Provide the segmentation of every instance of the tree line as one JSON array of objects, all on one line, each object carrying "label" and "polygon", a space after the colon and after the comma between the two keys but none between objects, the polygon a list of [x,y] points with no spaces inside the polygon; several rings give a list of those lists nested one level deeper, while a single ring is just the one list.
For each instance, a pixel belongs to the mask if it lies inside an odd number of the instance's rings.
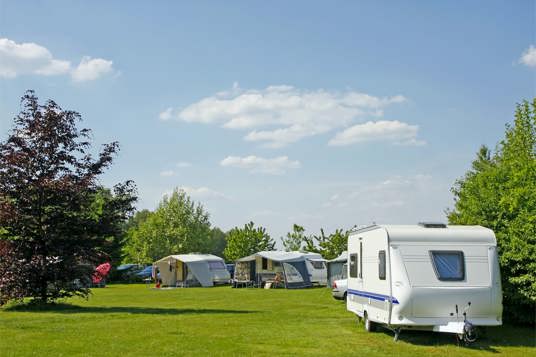
[{"label": "tree line", "polygon": [[[6,140],[0,142],[0,305],[8,301],[28,298],[45,303],[64,297],[88,295],[91,278],[96,265],[106,261],[116,265],[123,262],[151,263],[165,255],[192,252],[210,253],[224,257],[229,261],[263,250],[274,250],[275,242],[263,227],[257,227],[251,222],[226,232],[211,225],[209,215],[201,203],[193,201],[184,191],[178,190],[163,198],[154,211],[143,210],[135,212],[137,198],[136,185],[130,180],[108,188],[99,184],[99,178],[112,164],[119,147],[117,142],[106,144],[95,154],[89,129],[77,129],[82,117],[77,112],[63,109],[51,99],[41,105],[33,91],[28,91],[21,99],[21,112],[14,118],[13,127]],[[514,122],[506,125],[505,136],[493,150],[484,146],[479,150],[470,170],[453,184],[454,208],[446,212],[450,224],[475,224],[490,228],[496,233],[500,260],[506,320],[535,324],[536,292],[536,97],[530,102],[524,101],[516,107]],[[333,259],[346,249],[349,230],[338,229],[332,233],[306,234],[304,228],[295,224],[282,240],[285,251],[301,250],[321,253],[325,259]]]},{"label": "tree line", "polygon": [[[143,210],[136,213],[126,224],[124,245],[123,250],[125,262],[141,264],[150,264],[162,257],[170,254],[201,253],[208,253],[223,257],[230,263],[240,258],[261,251],[274,250],[276,244],[274,239],[270,236],[265,227],[260,226],[256,227],[254,222],[247,223],[242,227],[235,227],[225,233],[219,227],[211,227],[210,216],[201,203],[193,201],[183,190],[176,189],[169,195],[164,196],[155,211]],[[318,252],[327,259],[331,259],[341,254],[346,248],[348,232],[341,229],[336,230],[334,234],[326,235],[322,228],[320,235],[305,236],[303,227],[294,224],[292,232],[281,240],[286,251],[300,251]]]}]

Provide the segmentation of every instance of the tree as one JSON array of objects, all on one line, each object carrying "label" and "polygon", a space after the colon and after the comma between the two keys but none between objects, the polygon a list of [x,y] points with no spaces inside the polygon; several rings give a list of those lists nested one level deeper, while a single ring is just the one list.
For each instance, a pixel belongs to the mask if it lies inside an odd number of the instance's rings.
[{"label": "tree", "polygon": [[227,245],[226,234],[220,228],[215,227],[211,229],[210,239],[208,253],[221,257],[224,255],[224,251]]},{"label": "tree", "polygon": [[207,253],[211,247],[211,225],[209,221],[209,215],[201,204],[195,202],[182,190],[177,189],[169,196],[165,196],[154,213],[147,215],[146,219],[140,222],[138,226],[131,227],[127,233],[127,238],[124,250],[127,260],[137,263],[151,263],[166,255],[196,252]]},{"label": "tree", "polygon": [[133,205],[137,199],[136,194],[136,189],[132,181],[128,181],[124,183],[115,185],[112,190],[102,187],[99,188],[95,194],[90,208],[92,216],[96,223],[98,228],[105,239],[102,249],[106,256],[108,261],[114,266],[120,264],[122,257],[122,249],[126,236],[126,223],[134,209]]},{"label": "tree", "polygon": [[517,106],[513,125],[506,125],[505,137],[498,145],[494,153],[484,146],[480,149],[471,168],[462,179],[457,180],[452,189],[455,201],[454,210],[447,211],[449,223],[454,224],[478,224],[492,229],[496,233],[500,261],[503,291],[504,315],[507,320],[535,324],[534,310],[536,306],[536,98],[530,103],[525,101]]},{"label": "tree", "polygon": [[250,255],[260,251],[268,251],[274,249],[275,243],[271,238],[263,227],[254,228],[254,222],[245,223],[244,228],[236,227],[230,230],[227,235],[227,245],[224,251],[224,254],[227,261],[234,261],[242,257]]},{"label": "tree", "polygon": [[350,230],[346,231],[342,229],[336,229],[336,231],[328,236],[326,236],[323,229],[320,230],[320,235],[313,235],[306,237],[305,242],[305,250],[311,252],[315,252],[321,254],[323,258],[330,260],[335,258],[341,254],[342,252],[347,250],[347,243]]},{"label": "tree", "polygon": [[[106,221],[112,217],[121,219],[122,214],[110,213],[117,202],[107,204],[97,180],[104,170],[110,166],[119,145],[115,142],[104,145],[97,158],[91,156],[90,129],[78,130],[76,125],[81,119],[80,114],[62,108],[51,99],[41,106],[33,91],[28,91],[21,100],[22,111],[14,120],[14,127],[6,141],[0,143],[0,239],[3,249],[0,267],[0,298],[1,302],[28,297],[44,303],[60,298],[76,295],[87,296],[90,291],[85,283],[90,281],[94,266],[109,259],[107,253],[107,238],[115,231]],[[132,184],[117,185],[116,197],[132,194]],[[11,259],[16,259],[15,264],[5,264]]]},{"label": "tree", "polygon": [[305,229],[301,226],[294,224],[293,227],[293,231],[287,233],[286,238],[282,238],[283,245],[286,251],[298,251],[302,249],[302,246],[306,240]]}]

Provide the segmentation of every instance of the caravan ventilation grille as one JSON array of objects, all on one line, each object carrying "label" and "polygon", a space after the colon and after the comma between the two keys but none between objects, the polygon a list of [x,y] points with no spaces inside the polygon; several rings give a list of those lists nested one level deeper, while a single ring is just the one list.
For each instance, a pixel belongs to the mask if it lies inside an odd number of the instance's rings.
[{"label": "caravan ventilation grille", "polygon": [[426,228],[447,228],[447,225],[443,223],[435,222],[419,222],[418,225],[423,227]]}]

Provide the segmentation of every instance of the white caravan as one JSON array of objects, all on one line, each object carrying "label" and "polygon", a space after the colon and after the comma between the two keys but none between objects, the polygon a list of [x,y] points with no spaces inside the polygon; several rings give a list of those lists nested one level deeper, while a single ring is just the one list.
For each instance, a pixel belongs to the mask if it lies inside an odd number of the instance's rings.
[{"label": "white caravan", "polygon": [[295,252],[301,254],[305,257],[306,261],[306,266],[310,277],[311,283],[318,285],[327,286],[327,260],[323,259],[321,255],[317,253],[305,252]]},{"label": "white caravan", "polygon": [[496,326],[502,324],[502,290],[495,235],[492,230],[479,226],[450,226],[434,223],[421,223],[417,225],[375,225],[353,231],[348,238],[348,276],[347,309],[365,320],[365,328],[372,332],[378,323],[394,331],[396,340],[402,328],[454,333],[467,342],[472,342],[476,337],[473,326]]}]

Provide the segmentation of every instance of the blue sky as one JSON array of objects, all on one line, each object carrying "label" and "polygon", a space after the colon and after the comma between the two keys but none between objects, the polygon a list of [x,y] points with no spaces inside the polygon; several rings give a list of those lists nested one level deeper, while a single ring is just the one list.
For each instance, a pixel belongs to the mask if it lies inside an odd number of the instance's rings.
[{"label": "blue sky", "polygon": [[503,136],[505,123],[511,121],[516,102],[535,96],[535,6],[533,1],[405,2],[360,1],[233,2],[197,1],[188,3],[160,2],[0,1],[0,135],[4,139],[19,108],[19,99],[26,89],[34,89],[42,100],[52,98],[65,108],[81,112],[84,126],[92,128],[96,144],[119,140],[122,149],[113,168],[102,178],[105,185],[132,178],[137,183],[140,195],[139,208],[154,208],[164,193],[181,186],[210,211],[213,224],[226,229],[252,221],[265,226],[276,239],[298,222],[312,234],[322,227],[331,230],[372,223],[414,223],[421,220],[445,220],[444,210],[452,206],[451,185],[468,169],[480,144],[494,146]]}]

